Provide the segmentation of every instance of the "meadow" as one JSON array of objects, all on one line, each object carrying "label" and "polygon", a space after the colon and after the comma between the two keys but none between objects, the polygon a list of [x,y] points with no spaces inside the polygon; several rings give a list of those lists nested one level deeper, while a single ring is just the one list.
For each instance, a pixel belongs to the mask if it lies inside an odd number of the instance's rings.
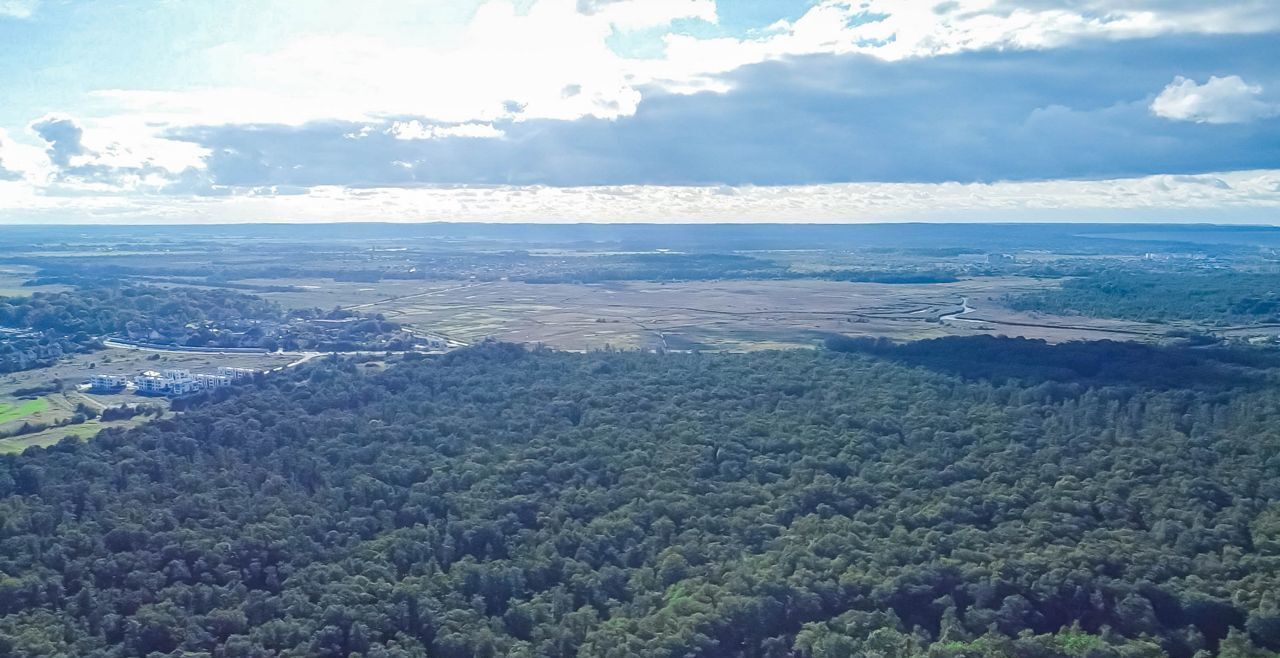
[{"label": "meadow", "polygon": [[[416,281],[340,282],[323,279],[274,280],[294,290],[259,294],[287,306],[333,305],[383,316],[418,331],[442,336],[459,346],[489,339],[544,345],[566,350],[642,349],[738,351],[812,346],[826,335],[882,336],[902,340],[981,334],[1041,338],[1055,342],[1123,336],[1141,340],[1158,340],[1167,328],[1139,322],[1012,312],[999,300],[1011,296],[1052,289],[1057,281],[1024,277],[980,277],[951,283],[895,284],[799,279],[783,280],[730,280],[669,282],[625,281],[591,284],[569,283],[534,284],[509,281],[428,282]],[[946,317],[961,311],[965,298],[975,310],[959,322]],[[250,280],[245,283],[264,286],[269,280]]]},{"label": "meadow", "polygon": [[20,401],[15,403],[0,402],[0,425],[11,422],[18,421],[48,408],[48,401],[42,397],[37,399]]}]

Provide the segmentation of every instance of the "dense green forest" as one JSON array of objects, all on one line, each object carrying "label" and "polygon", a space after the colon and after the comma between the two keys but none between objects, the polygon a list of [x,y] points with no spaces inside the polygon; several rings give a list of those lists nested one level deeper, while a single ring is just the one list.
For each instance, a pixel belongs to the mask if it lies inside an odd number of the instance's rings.
[{"label": "dense green forest", "polygon": [[1134,271],[1105,271],[1067,280],[1057,289],[1013,297],[1006,301],[1017,310],[1162,322],[1184,320],[1212,324],[1248,324],[1280,322],[1280,273],[1225,271],[1189,273]]},{"label": "dense green forest", "polygon": [[[1185,374],[1233,373],[1174,381],[1034,367],[1035,361],[1109,360],[1117,348],[1057,348],[1033,341],[949,339],[897,351],[872,344],[877,353],[810,351],[733,354],[554,353],[495,343],[378,370],[330,358],[192,403],[185,413],[134,429],[0,458],[0,656],[99,656],[441,656],[1046,657],[1269,656],[1280,647],[1280,372],[1255,353],[1198,352],[1182,362]],[[1007,345],[1016,367],[993,372],[985,362]]]},{"label": "dense green forest", "polygon": [[50,366],[68,354],[94,349],[98,344],[94,338],[86,334],[67,335],[54,331],[32,331],[0,327],[0,374]]},{"label": "dense green forest", "polygon": [[275,303],[250,294],[220,289],[128,285],[120,286],[90,286],[57,293],[41,292],[22,297],[0,297],[0,325],[25,333],[0,335],[0,373],[46,365],[64,353],[97,349],[104,335],[154,344],[194,347],[285,349],[319,349],[327,351],[348,351],[362,349],[407,349],[412,337],[384,318],[340,310],[300,309],[285,310]]},{"label": "dense green forest", "polygon": [[98,335],[116,333],[145,334],[152,331],[171,333],[184,330],[188,324],[210,322],[233,322],[283,319],[284,313],[278,306],[259,297],[231,291],[185,287],[179,288],[163,288],[151,286],[100,286],[55,293],[36,293],[29,296],[0,298],[0,325],[45,330],[55,330],[65,334],[84,333]]}]

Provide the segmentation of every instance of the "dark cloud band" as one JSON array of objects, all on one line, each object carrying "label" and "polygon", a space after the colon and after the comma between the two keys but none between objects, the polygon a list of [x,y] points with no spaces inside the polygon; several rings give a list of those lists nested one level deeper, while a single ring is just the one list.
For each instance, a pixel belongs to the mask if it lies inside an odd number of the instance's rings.
[{"label": "dark cloud band", "polygon": [[300,126],[223,126],[186,129],[172,136],[210,148],[209,173],[214,184],[239,186],[314,185],[393,186],[423,184],[542,184],[558,186],[626,184],[746,184],[769,185],[847,182],[966,182],[1120,177],[1162,173],[1180,174],[1280,167],[1280,118],[1219,125],[1171,121],[1151,113],[1151,100],[1177,76],[1198,80],[1234,74],[1270,90],[1280,89],[1280,74],[1263,54],[1280,52],[1280,35],[1237,36],[1092,42],[1048,51],[982,52],[890,62],[859,55],[805,57],[744,67],[723,77],[731,91],[679,95],[649,87],[635,115],[616,119],[503,121],[496,126],[502,138],[394,139],[386,127],[332,122]]}]

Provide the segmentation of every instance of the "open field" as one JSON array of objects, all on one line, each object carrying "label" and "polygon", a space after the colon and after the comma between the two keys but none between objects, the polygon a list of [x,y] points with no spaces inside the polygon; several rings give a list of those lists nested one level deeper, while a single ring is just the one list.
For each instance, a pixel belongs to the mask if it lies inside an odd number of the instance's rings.
[{"label": "open field", "polygon": [[52,425],[60,421],[71,418],[74,414],[77,404],[86,403],[71,392],[55,392],[46,394],[36,399],[19,399],[8,396],[0,399],[0,409],[7,407],[18,412],[9,414],[0,413],[0,433],[12,433],[28,423],[35,425]]},{"label": "open field", "polygon": [[71,289],[69,286],[58,285],[24,286],[23,284],[35,275],[36,268],[17,265],[5,265],[0,267],[0,297],[13,296],[28,296],[36,292],[54,292]]},{"label": "open field", "polygon": [[97,420],[91,420],[81,424],[51,428],[43,431],[4,439],[0,439],[0,454],[21,452],[31,446],[47,446],[55,444],[67,436],[73,436],[83,439],[91,438],[103,429],[111,427],[132,427],[154,417],[141,418],[103,423]]},{"label": "open field", "polygon": [[[109,348],[93,353],[73,355],[50,367],[0,375],[0,403],[9,402],[14,390],[47,385],[58,381],[68,390],[96,374],[135,374],[147,370],[160,370],[169,368],[186,369],[196,372],[211,372],[222,366],[268,369],[287,364],[295,360],[296,356],[273,354],[221,354],[171,353],[119,348]],[[109,404],[127,400],[133,402],[147,398],[131,395],[94,395],[93,397]]]},{"label": "open field", "polygon": [[12,422],[16,422],[47,409],[49,405],[48,400],[44,398],[39,398],[31,400],[23,400],[15,403],[5,402],[0,402],[0,425]]},{"label": "open field", "polygon": [[[981,333],[1041,338],[1056,342],[1079,339],[1156,339],[1167,328],[1143,323],[1019,314],[1001,308],[997,299],[1057,284],[1049,281],[1020,277],[988,277],[940,284],[887,284],[811,280],[751,281],[737,280],[663,283],[647,282],[615,282],[600,284],[531,284],[505,281],[460,283],[397,281],[358,283],[292,279],[275,282],[307,288],[305,292],[262,293],[286,306],[341,306],[384,315],[417,331],[435,333],[463,345],[487,338],[545,345],[570,350],[612,348],[740,350],[811,346],[829,333],[909,339]],[[974,309],[962,319],[942,319],[961,310],[965,298]]]},{"label": "open field", "polygon": [[[0,431],[12,431],[27,422],[51,425],[71,417],[79,403],[99,409],[122,404],[143,404],[168,408],[168,399],[140,396],[127,392],[104,394],[76,390],[76,385],[99,373],[135,374],[147,370],[160,370],[169,368],[186,369],[196,372],[213,372],[220,366],[269,369],[286,365],[297,360],[297,356],[270,354],[211,354],[165,353],[130,349],[110,348],[96,353],[72,355],[51,367],[0,375]],[[128,426],[145,422],[149,417],[138,416],[134,419],[104,423],[93,420],[82,424],[51,428],[44,431],[0,440],[0,452],[20,451],[30,445],[48,445],[56,442],[66,435],[91,436],[104,427]],[[56,382],[62,385],[62,391],[46,394],[37,400],[25,400],[13,395],[17,390],[51,385]]]},{"label": "open field", "polygon": [[[31,445],[51,445],[67,435],[91,436],[104,426],[125,426],[136,424],[134,420],[113,422],[105,425],[94,419],[81,424],[58,427],[53,425],[74,416],[78,403],[102,409],[104,405],[73,390],[51,393],[37,399],[24,401],[15,406],[11,397],[0,403],[0,409],[7,407],[20,410],[21,414],[0,414],[0,432],[11,433],[28,423],[36,425],[49,425],[48,430],[0,438],[0,453],[20,451]],[[141,422],[143,418],[138,418],[136,422]]]},{"label": "open field", "polygon": [[1052,342],[1107,339],[1116,340],[1160,340],[1173,326],[1125,320],[1056,315],[1013,311],[992,299],[975,300],[969,299],[972,310],[961,317],[948,317],[943,319],[956,329],[995,335],[1020,336],[1043,339]]}]

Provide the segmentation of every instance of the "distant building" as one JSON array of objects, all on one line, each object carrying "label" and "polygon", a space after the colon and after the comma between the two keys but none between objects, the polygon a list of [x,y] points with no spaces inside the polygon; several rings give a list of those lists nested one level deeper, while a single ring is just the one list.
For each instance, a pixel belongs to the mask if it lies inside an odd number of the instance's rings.
[{"label": "distant building", "polygon": [[161,371],[147,371],[138,376],[131,378],[120,375],[97,375],[91,381],[91,388],[96,391],[113,391],[122,389],[131,384],[137,393],[147,395],[157,395],[178,396],[230,386],[237,381],[253,378],[259,371],[246,368],[221,367],[217,374],[194,374],[187,370],[177,369],[168,369]]},{"label": "distant building", "polygon": [[117,391],[125,388],[128,383],[128,378],[122,375],[97,374],[91,379],[91,390],[103,392]]},{"label": "distant building", "polygon": [[200,389],[207,390],[229,386],[233,383],[233,378],[229,376],[221,374],[197,374],[194,378]]},{"label": "distant building", "polygon": [[167,369],[162,372],[148,371],[134,380],[135,387],[138,393],[164,395],[184,395],[200,390],[202,386],[198,379],[187,370]]},{"label": "distant building", "polygon": [[989,253],[986,258],[987,264],[1007,264],[1016,262],[1016,259],[1014,255],[1005,253]]},{"label": "distant building", "polygon": [[433,336],[418,336],[419,340],[430,350],[442,350],[447,348],[447,342],[441,338]]},{"label": "distant building", "polygon": [[135,390],[139,393],[160,395],[165,393],[167,389],[167,380],[160,373],[153,371],[146,371],[140,376],[133,379]]},{"label": "distant building", "polygon": [[218,367],[218,375],[229,378],[232,381],[236,381],[255,378],[259,371],[249,368],[225,367]]}]

